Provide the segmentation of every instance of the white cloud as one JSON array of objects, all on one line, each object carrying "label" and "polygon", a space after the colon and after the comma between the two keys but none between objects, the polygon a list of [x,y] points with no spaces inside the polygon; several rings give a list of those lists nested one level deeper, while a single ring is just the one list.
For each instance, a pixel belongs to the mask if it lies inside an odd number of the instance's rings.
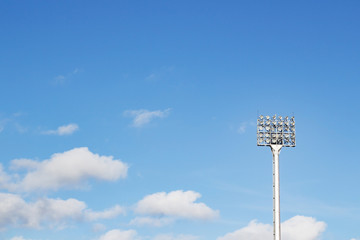
[{"label": "white cloud", "polygon": [[219,215],[218,211],[213,210],[203,203],[195,203],[196,200],[202,196],[198,193],[193,191],[185,191],[180,190],[167,193],[163,192],[155,193],[147,196],[143,199],[138,202],[134,211],[141,214],[147,214],[155,216],[166,216],[182,218],[195,219],[201,219],[206,220],[215,218]]},{"label": "white cloud", "polygon": [[[85,203],[76,199],[71,198],[66,200],[59,199],[43,198],[36,201],[28,203],[18,195],[6,193],[0,193],[0,229],[4,229],[9,226],[16,227],[40,228],[44,225],[50,227],[63,228],[68,222],[75,221],[89,221],[107,218],[116,216],[122,213],[116,205],[113,209],[114,213],[112,214],[107,214],[110,210],[106,210],[102,212],[95,212],[87,208]],[[92,215],[97,217],[88,217]]]},{"label": "white cloud", "polygon": [[137,236],[137,232],[134,230],[128,230],[124,231],[116,229],[109,231],[100,237],[99,240],[134,240],[139,239]]},{"label": "white cloud", "polygon": [[13,170],[20,170],[24,169],[26,170],[30,170],[38,168],[41,163],[33,160],[31,159],[27,159],[24,158],[20,159],[15,159],[11,161],[10,169]]},{"label": "white cloud", "polygon": [[92,226],[92,230],[95,232],[105,231],[106,230],[106,226],[105,225],[100,223],[97,223]]},{"label": "white cloud", "polygon": [[139,236],[135,230],[124,230],[114,229],[107,232],[103,235],[98,238],[98,240],[139,240],[143,239],[162,240],[197,240],[200,238],[199,237],[192,235],[187,235],[181,234],[177,235],[169,234],[160,234],[150,238],[151,237],[145,237],[143,238]]},{"label": "white cloud", "polygon": [[43,134],[50,135],[57,135],[61,136],[66,135],[70,135],[72,134],[79,129],[78,125],[73,123],[66,125],[64,125],[59,127],[55,130],[52,130],[44,131]]},{"label": "white cloud", "polygon": [[198,236],[188,235],[184,235],[182,234],[174,236],[173,234],[163,234],[155,236],[154,240],[196,240],[200,238]]},{"label": "white cloud", "polygon": [[[282,223],[281,227],[282,233],[282,238],[289,240],[318,240],[325,228],[326,228],[326,224],[311,217],[300,216],[296,216]],[[272,233],[273,229],[272,225],[268,224],[259,223],[254,220],[249,223],[249,225],[234,232],[226,234],[225,236],[217,238],[217,240],[272,240]]]},{"label": "white cloud", "polygon": [[20,236],[16,236],[10,239],[11,240],[31,240],[29,239],[25,239],[24,237]]},{"label": "white cloud", "polygon": [[133,127],[141,127],[148,123],[155,118],[164,118],[168,116],[170,112],[171,109],[169,107],[168,109],[162,110],[150,111],[145,109],[135,110],[128,110],[124,112],[124,115],[127,116],[132,117],[134,118],[132,124]]},{"label": "white cloud", "polygon": [[316,221],[316,219],[311,217],[300,216],[296,216],[286,221],[282,224],[282,235],[284,239],[295,240],[314,240],[319,238],[322,233],[326,228],[326,224],[324,222]]},{"label": "white cloud", "polygon": [[92,153],[85,147],[80,148],[75,148],[67,152],[53,154],[50,159],[42,161],[38,161],[26,159],[17,159],[12,161],[11,168],[14,169],[25,168],[27,171],[23,179],[16,183],[8,184],[8,189],[15,191],[53,190],[56,190],[60,188],[75,188],[81,186],[87,179],[92,178],[109,181],[114,181],[127,176],[128,165],[119,160],[114,160],[112,156],[102,156]]},{"label": "white cloud", "polygon": [[3,167],[0,162],[0,188],[5,189],[9,187],[9,183],[11,180],[11,176],[9,176],[3,169]]},{"label": "white cloud", "polygon": [[100,219],[110,219],[115,217],[121,214],[125,214],[125,210],[121,207],[118,205],[100,212],[88,211],[85,214],[86,219],[92,221]]},{"label": "white cloud", "polygon": [[136,218],[130,221],[130,225],[144,226],[145,225],[156,227],[159,227],[173,223],[175,219],[167,217],[154,218],[152,217],[136,217]]},{"label": "white cloud", "polygon": [[249,225],[243,228],[232,233],[229,233],[222,237],[217,238],[217,240],[270,240],[272,236],[272,226],[268,224],[265,224],[259,223],[255,220],[254,220],[249,223]]}]

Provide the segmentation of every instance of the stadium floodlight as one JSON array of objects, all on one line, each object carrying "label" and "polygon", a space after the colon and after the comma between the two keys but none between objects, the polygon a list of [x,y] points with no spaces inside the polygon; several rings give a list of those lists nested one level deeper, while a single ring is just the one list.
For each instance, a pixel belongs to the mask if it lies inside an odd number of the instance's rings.
[{"label": "stadium floodlight", "polygon": [[273,222],[274,230],[273,234],[274,240],[281,240],[280,215],[280,205],[279,162],[279,155],[282,147],[296,147],[295,136],[295,118],[293,117],[289,118],[288,116],[284,117],[280,116],[278,118],[275,114],[272,118],[268,115],[264,118],[262,114],[257,121],[257,146],[270,146],[273,156]]}]

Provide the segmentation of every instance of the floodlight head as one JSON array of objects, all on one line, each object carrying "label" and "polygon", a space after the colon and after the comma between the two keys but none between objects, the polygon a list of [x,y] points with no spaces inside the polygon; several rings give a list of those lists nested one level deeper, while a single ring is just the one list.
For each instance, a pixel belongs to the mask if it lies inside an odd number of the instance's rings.
[{"label": "floodlight head", "polygon": [[285,147],[296,147],[295,136],[295,121],[294,117],[289,118],[288,116],[284,117],[280,116],[278,118],[275,114],[271,119],[269,115],[265,116],[266,121],[264,123],[264,116],[260,115],[257,121],[257,146],[266,146],[279,145]]}]

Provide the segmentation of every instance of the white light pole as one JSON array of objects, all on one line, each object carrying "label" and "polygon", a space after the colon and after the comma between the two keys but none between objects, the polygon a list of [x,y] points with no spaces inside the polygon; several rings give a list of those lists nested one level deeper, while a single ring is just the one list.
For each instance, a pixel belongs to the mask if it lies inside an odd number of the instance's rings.
[{"label": "white light pole", "polygon": [[273,240],[281,240],[280,212],[280,196],[279,161],[279,155],[282,147],[295,147],[296,144],[295,139],[295,121],[294,117],[288,118],[289,117],[282,118],[281,116],[277,117],[274,115],[273,117],[260,115],[257,120],[257,146],[270,146],[273,156],[273,224],[274,228],[273,233]]}]

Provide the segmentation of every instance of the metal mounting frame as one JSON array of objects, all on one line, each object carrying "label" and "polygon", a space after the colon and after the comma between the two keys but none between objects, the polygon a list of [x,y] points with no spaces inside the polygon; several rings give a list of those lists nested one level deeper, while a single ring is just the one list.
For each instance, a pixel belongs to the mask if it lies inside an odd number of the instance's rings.
[{"label": "metal mounting frame", "polygon": [[272,152],[273,158],[273,229],[273,240],[281,240],[281,233],[280,210],[280,185],[279,162],[279,155],[282,147],[296,147],[295,132],[295,121],[294,117],[289,118],[288,116],[284,118],[280,116],[278,118],[275,114],[273,117],[260,115],[257,120],[257,146],[270,146]]}]

